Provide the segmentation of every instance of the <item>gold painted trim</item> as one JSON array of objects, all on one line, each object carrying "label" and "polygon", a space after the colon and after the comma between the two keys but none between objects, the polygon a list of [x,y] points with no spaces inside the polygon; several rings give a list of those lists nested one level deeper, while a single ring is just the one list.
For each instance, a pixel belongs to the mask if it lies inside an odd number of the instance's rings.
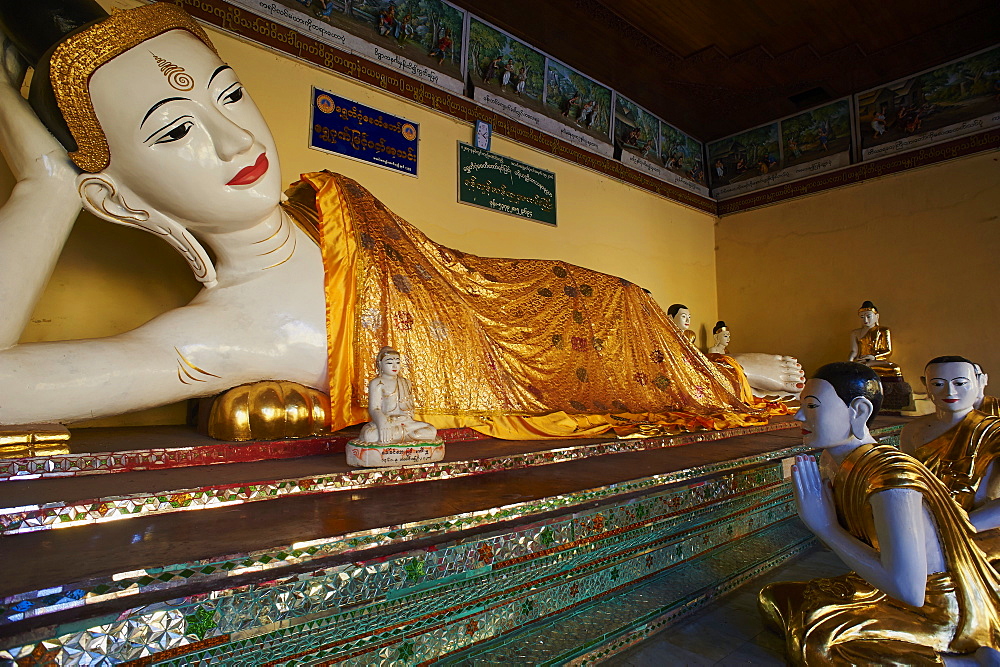
[{"label": "gold painted trim", "polygon": [[50,80],[58,106],[79,148],[68,155],[82,171],[93,173],[100,172],[110,164],[110,152],[106,137],[92,104],[89,89],[89,80],[96,70],[116,57],[141,43],[174,29],[187,30],[217,54],[216,50],[203,29],[185,12],[175,5],[165,2],[157,2],[153,4],[116,12],[106,19],[83,29],[67,37],[56,49],[50,59]]},{"label": "gold painted trim", "polygon": [[[202,374],[221,379],[221,376],[209,372],[190,362],[178,348],[174,347],[175,351],[184,365]],[[185,374],[192,379],[198,381],[206,381],[194,377],[184,369]]]},{"label": "gold painted trim", "polygon": [[[273,253],[278,251],[285,247],[289,240],[292,236],[293,230],[291,225],[287,225],[287,228],[283,223],[282,227],[286,229],[287,231],[286,237],[279,245],[272,249],[259,254],[256,256],[262,257]],[[294,245],[293,247],[293,253],[294,251]]]},{"label": "gold painted trim", "polygon": [[[266,267],[262,270],[267,270],[281,265],[287,262],[293,257],[295,252],[297,248],[297,239],[292,235],[293,242],[293,246],[289,254],[286,258],[279,262],[275,264]],[[283,247],[287,241],[280,246]]]}]

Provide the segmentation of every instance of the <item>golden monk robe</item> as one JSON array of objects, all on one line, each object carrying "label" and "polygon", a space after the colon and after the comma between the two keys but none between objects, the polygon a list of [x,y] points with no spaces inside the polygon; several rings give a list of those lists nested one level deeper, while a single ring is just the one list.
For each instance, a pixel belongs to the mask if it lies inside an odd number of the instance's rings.
[{"label": "golden monk robe", "polygon": [[767,619],[785,632],[791,663],[808,665],[831,664],[943,664],[939,653],[972,653],[982,646],[1000,646],[1000,579],[972,538],[976,532],[942,483],[917,461],[890,446],[869,444],[859,447],[843,461],[832,484],[840,522],[852,535],[877,550],[879,546],[869,499],[873,494],[892,489],[911,489],[920,492],[924,505],[938,529],[946,570],[928,575],[924,605],[917,608],[890,597],[853,572],[840,577],[803,582],[784,582],[768,585],[761,593],[761,603]]},{"label": "golden monk robe", "polygon": [[711,428],[764,422],[768,410],[743,402],[740,391],[699,352],[684,342],[665,314],[643,290],[625,280],[558,261],[483,258],[438,245],[393,213],[359,184],[345,177],[323,172],[305,175],[290,191],[287,209],[303,227],[317,230],[327,272],[326,283],[330,361],[329,366],[332,421],[336,427],[363,420],[365,375],[371,350],[389,344],[411,358],[434,360],[411,369],[415,405],[420,406],[420,417],[438,427],[488,425],[500,437],[539,437],[602,432],[610,427],[609,413],[644,415],[643,420],[683,427]]},{"label": "golden monk robe", "polygon": [[941,435],[917,448],[912,455],[918,459],[948,487],[957,502],[967,511],[972,511],[980,483],[984,480],[990,466],[1000,454],[1000,418],[971,409],[960,422]]},{"label": "golden monk robe", "polygon": [[977,410],[991,416],[1000,416],[1000,399],[993,396],[985,395],[977,408]]}]

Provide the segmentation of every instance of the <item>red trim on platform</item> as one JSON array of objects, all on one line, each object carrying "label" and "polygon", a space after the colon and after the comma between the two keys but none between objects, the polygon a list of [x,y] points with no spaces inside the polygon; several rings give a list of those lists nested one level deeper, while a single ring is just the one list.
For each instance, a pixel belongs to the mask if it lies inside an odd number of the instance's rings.
[{"label": "red trim on platform", "polygon": [[[190,447],[164,447],[145,450],[75,453],[14,459],[0,459],[0,481],[10,481],[156,470],[231,463],[244,463],[345,453],[346,443],[354,436],[336,435],[289,440],[236,443],[228,442]],[[447,444],[488,439],[490,437],[468,428],[439,430],[439,436]]]}]

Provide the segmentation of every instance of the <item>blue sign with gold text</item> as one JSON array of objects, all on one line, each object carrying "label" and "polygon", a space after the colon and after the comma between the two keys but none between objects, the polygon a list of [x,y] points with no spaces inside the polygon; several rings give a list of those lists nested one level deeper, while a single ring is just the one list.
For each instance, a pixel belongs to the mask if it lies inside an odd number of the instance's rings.
[{"label": "blue sign with gold text", "polygon": [[413,176],[417,176],[418,124],[335,95],[313,87],[312,127],[309,145],[313,148],[359,160]]}]

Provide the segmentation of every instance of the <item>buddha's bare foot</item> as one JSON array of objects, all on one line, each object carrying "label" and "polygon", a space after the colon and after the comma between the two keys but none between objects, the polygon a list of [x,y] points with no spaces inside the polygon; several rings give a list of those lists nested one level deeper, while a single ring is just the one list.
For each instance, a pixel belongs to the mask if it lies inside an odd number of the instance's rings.
[{"label": "buddha's bare foot", "polygon": [[734,356],[745,371],[749,383],[755,395],[778,395],[784,397],[797,397],[804,385],[805,379],[801,366],[794,357],[761,353],[746,353]]}]

